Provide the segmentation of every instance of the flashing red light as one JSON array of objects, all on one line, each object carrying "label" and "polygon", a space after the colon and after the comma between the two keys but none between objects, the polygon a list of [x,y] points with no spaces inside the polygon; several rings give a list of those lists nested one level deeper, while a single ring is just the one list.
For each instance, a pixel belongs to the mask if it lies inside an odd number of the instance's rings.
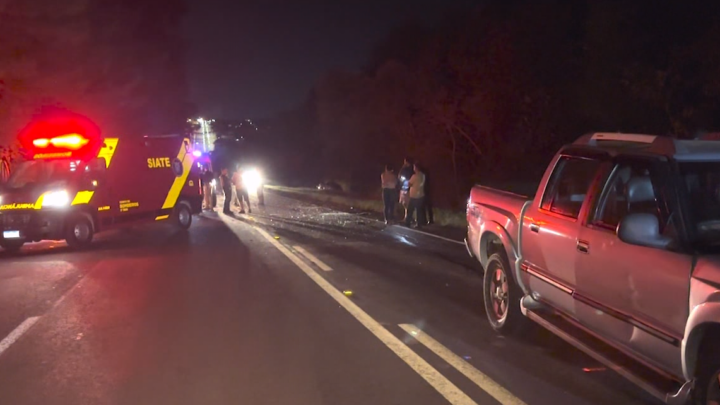
[{"label": "flashing red light", "polygon": [[69,134],[49,139],[43,138],[33,140],[33,146],[40,148],[45,148],[51,145],[58,148],[63,148],[72,150],[76,150],[87,144],[89,140],[81,135],[77,134]]},{"label": "flashing red light", "polygon": [[48,146],[50,144],[50,140],[46,138],[40,138],[42,139],[37,139],[33,140],[33,145],[40,148],[44,148]]},{"label": "flashing red light", "polygon": [[102,145],[102,140],[99,127],[86,117],[70,113],[63,113],[40,117],[29,124],[18,134],[18,139],[21,145],[33,159],[49,159],[72,158],[78,159],[91,158],[96,155]]}]

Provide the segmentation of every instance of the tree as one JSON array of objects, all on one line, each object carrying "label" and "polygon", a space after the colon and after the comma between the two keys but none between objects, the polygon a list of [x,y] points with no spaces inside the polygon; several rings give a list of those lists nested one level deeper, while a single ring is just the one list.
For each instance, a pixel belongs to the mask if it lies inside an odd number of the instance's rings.
[{"label": "tree", "polygon": [[60,3],[50,0],[4,0],[0,8],[0,37],[5,38],[0,44],[0,78],[6,85],[0,105],[0,131],[6,138],[29,120],[34,112],[44,105],[61,106],[93,118],[106,132],[122,136],[181,130],[187,110],[180,19],[184,12],[182,0],[70,0]]}]

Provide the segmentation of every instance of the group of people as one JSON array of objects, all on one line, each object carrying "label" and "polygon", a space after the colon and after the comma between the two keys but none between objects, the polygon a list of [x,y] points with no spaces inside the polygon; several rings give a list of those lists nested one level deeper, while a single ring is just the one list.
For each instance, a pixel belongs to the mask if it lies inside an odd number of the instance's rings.
[{"label": "group of people", "polygon": [[[245,214],[245,202],[247,205],[247,212],[252,213],[248,187],[244,182],[241,169],[237,167],[230,176],[228,168],[223,168],[219,177],[219,183],[225,197],[223,207],[223,213],[228,214],[232,214],[231,206],[240,207],[240,214]],[[213,210],[215,203],[213,199],[212,181],[214,180],[214,175],[210,170],[206,168],[203,173],[202,179],[203,183],[204,205],[204,210]],[[263,205],[264,202],[260,191],[258,191],[259,199],[259,205]]]},{"label": "group of people", "polygon": [[421,227],[432,222],[432,208],[429,202],[427,192],[427,177],[417,162],[413,162],[410,158],[405,158],[403,165],[397,175],[390,165],[386,165],[384,172],[381,174],[382,194],[384,206],[384,216],[386,225],[394,221],[396,202],[400,203],[404,209],[405,214],[403,222],[408,226],[414,225]]}]

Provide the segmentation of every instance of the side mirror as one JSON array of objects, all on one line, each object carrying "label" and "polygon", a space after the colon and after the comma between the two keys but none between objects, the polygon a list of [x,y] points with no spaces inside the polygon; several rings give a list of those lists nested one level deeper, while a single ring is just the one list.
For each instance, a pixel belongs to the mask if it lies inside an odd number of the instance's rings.
[{"label": "side mirror", "polygon": [[672,243],[672,239],[661,235],[659,228],[659,220],[655,215],[646,213],[636,213],[634,214],[629,214],[622,219],[617,228],[617,234],[620,240],[626,243],[630,244],[663,249],[668,247]]}]

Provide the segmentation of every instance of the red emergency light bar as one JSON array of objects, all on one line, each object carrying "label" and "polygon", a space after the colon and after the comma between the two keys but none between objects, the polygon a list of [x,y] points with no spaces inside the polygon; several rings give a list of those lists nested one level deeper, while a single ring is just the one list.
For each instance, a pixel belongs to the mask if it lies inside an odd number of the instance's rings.
[{"label": "red emergency light bar", "polygon": [[79,134],[68,134],[57,137],[48,139],[49,138],[41,138],[33,140],[33,145],[38,148],[45,148],[51,145],[60,148],[64,148],[72,150],[76,150],[89,143],[90,140]]},{"label": "red emergency light bar", "polygon": [[40,117],[29,124],[19,133],[18,139],[28,158],[37,159],[66,159],[85,160],[96,156],[102,144],[102,140],[99,127],[87,118],[80,115],[68,113],[64,113],[51,116]]}]

